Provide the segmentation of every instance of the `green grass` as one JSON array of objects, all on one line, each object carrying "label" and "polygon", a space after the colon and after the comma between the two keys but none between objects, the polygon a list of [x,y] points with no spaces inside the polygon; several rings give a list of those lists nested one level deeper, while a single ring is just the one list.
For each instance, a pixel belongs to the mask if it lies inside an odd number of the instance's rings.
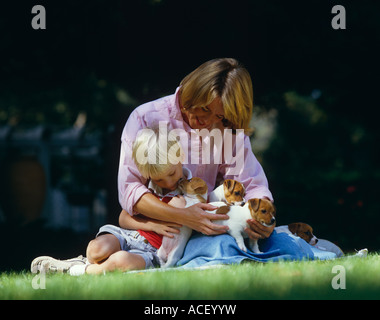
[{"label": "green grass", "polygon": [[[163,272],[153,272],[125,274],[116,272],[98,276],[88,276],[74,277],[64,274],[54,274],[46,275],[45,284],[45,289],[34,290],[32,286],[33,279],[36,275],[29,272],[13,273],[0,273],[0,299],[173,299],[193,299],[197,300],[220,299],[380,299],[380,256],[374,253],[365,258],[346,258],[329,261],[313,261],[283,262],[263,264],[257,263],[248,263],[240,265],[227,266],[219,269],[189,271],[171,270]],[[341,265],[345,268],[346,289],[333,290],[331,283],[333,278],[336,274],[332,273],[332,268],[337,265]]]}]

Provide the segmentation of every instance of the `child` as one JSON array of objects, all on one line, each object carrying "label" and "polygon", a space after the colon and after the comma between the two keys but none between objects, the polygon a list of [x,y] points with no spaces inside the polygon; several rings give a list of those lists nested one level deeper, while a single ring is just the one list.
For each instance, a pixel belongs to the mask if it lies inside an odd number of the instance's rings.
[{"label": "child", "polygon": [[[172,238],[172,233],[178,233],[179,224],[150,219],[139,215],[133,217],[124,210],[120,213],[119,222],[125,229],[111,225],[101,227],[95,239],[90,242],[87,248],[87,259],[80,258],[63,261],[48,257],[38,257],[32,263],[32,269],[43,268],[47,271],[68,271],[71,275],[92,274],[98,274],[108,271],[118,270],[125,271],[159,267],[159,260],[156,254],[157,249],[161,246],[163,234]],[[179,160],[181,156],[181,149],[177,140],[165,142],[167,149],[160,148],[158,132],[150,129],[144,129],[134,143],[132,149],[134,161],[142,176],[146,179],[150,179],[148,189],[162,201],[177,207],[185,207],[184,197],[179,197],[178,183],[182,178],[191,179],[191,171],[183,167]]]}]

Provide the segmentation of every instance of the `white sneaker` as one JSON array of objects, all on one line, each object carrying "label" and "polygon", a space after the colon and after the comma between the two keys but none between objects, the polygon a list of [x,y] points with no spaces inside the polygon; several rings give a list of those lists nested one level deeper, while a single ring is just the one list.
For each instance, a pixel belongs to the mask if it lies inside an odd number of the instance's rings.
[{"label": "white sneaker", "polygon": [[85,265],[88,259],[81,255],[73,259],[61,260],[57,259],[47,256],[41,256],[34,259],[31,264],[31,272],[36,273],[37,271],[42,272],[51,272],[66,273],[72,266],[77,265]]},{"label": "white sneaker", "polygon": [[79,264],[77,265],[73,265],[68,271],[68,273],[72,276],[80,276],[85,274],[86,273],[86,269],[88,265],[89,264],[83,264],[79,265]]},{"label": "white sneaker", "polygon": [[363,258],[367,257],[368,253],[368,249],[366,248],[364,249],[362,249],[358,251],[357,252],[355,255],[357,257]]}]

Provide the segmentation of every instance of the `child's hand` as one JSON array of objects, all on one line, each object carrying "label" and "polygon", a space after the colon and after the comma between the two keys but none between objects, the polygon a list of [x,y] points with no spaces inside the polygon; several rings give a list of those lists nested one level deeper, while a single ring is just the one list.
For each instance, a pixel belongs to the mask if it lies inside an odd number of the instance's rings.
[{"label": "child's hand", "polygon": [[179,229],[181,225],[175,223],[155,220],[157,221],[152,221],[148,222],[151,224],[152,231],[156,232],[158,234],[169,237],[169,238],[173,238],[175,236],[172,234],[177,234],[179,233]]}]

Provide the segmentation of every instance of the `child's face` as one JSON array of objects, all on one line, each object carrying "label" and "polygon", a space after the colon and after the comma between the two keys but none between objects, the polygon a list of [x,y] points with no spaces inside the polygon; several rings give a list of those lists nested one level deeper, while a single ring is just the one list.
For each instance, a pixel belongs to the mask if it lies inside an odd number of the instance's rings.
[{"label": "child's face", "polygon": [[151,177],[152,182],[154,183],[161,188],[164,189],[168,190],[173,191],[178,188],[178,183],[181,178],[183,178],[183,175],[182,164],[180,163],[176,165],[173,165],[165,172],[161,174],[157,175]]}]

